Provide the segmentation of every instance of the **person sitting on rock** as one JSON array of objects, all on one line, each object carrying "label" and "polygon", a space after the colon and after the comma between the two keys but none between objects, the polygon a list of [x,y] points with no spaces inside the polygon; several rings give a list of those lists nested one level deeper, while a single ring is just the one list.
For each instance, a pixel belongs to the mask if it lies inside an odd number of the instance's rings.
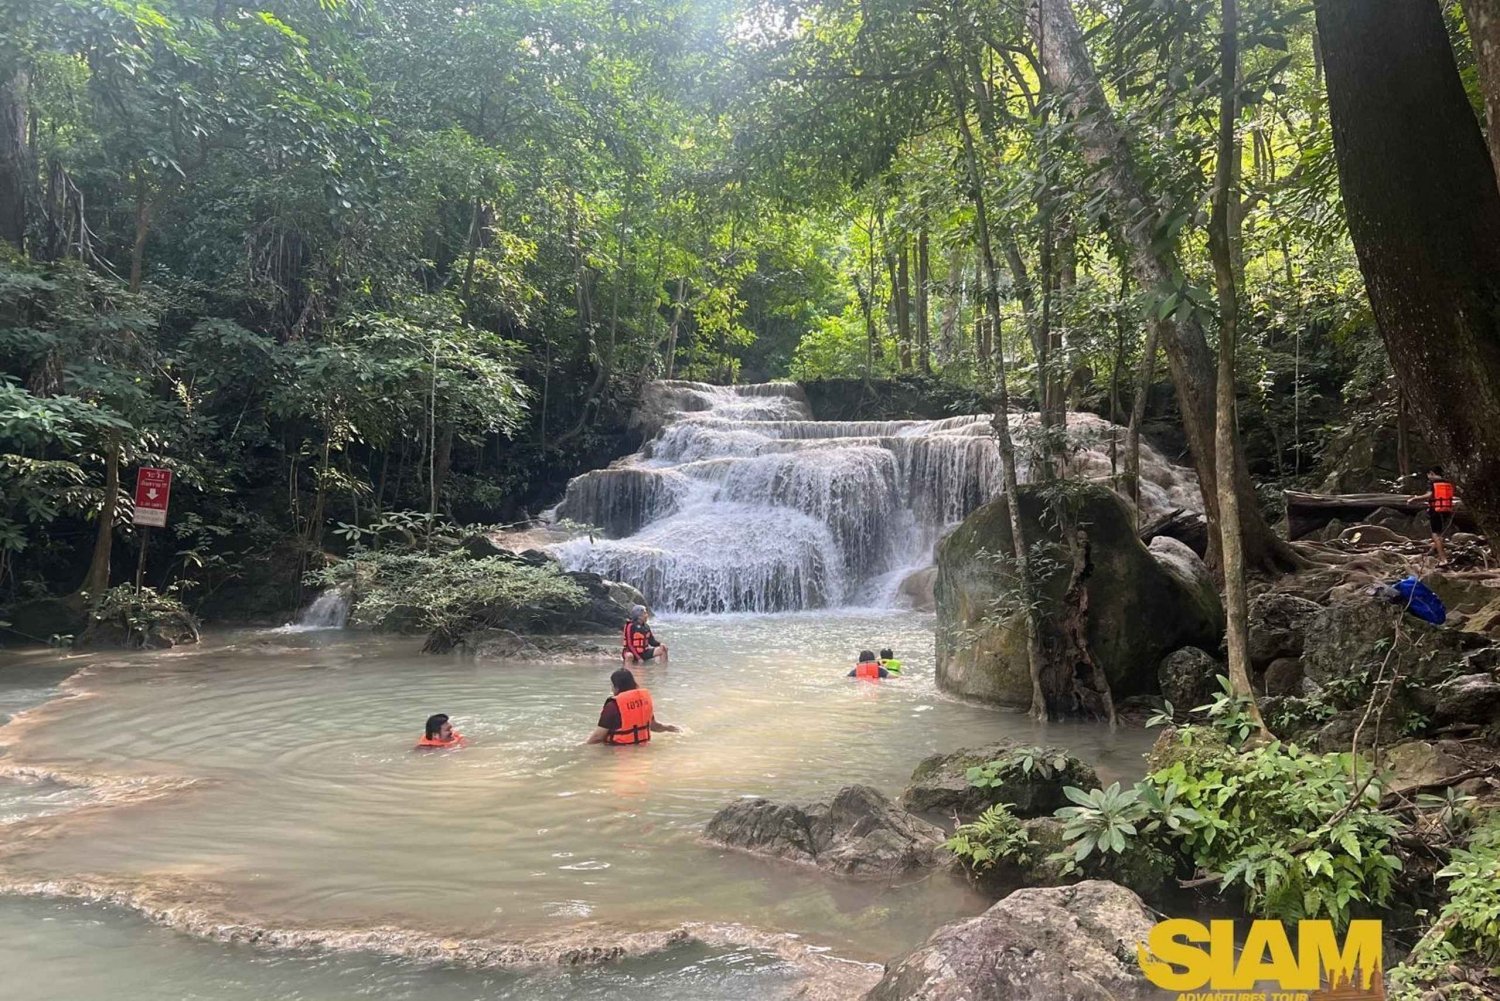
[{"label": "person sitting on rock", "polygon": [[624,625],[622,659],[625,663],[636,664],[645,663],[655,660],[661,663],[666,663],[668,659],[668,647],[657,640],[647,622],[649,613],[643,605],[636,605],[631,608],[630,617]]},{"label": "person sitting on rock", "polygon": [[1430,487],[1427,493],[1408,498],[1408,503],[1426,502],[1428,506],[1429,522],[1432,542],[1440,566],[1448,562],[1444,544],[1444,535],[1452,524],[1456,489],[1454,484],[1445,477],[1441,466],[1433,465],[1426,471]]},{"label": "person sitting on rock", "polygon": [[879,658],[879,664],[883,668],[891,675],[899,675],[902,670],[902,662],[894,656],[893,650],[889,648],[885,648],[880,651]]},{"label": "person sitting on rock", "polygon": [[878,662],[874,653],[868,650],[860,652],[856,668],[848,673],[847,677],[869,680],[883,679],[890,676],[890,672]]},{"label": "person sitting on rock", "polygon": [[463,746],[466,742],[465,738],[454,730],[447,714],[439,713],[431,716],[427,719],[423,738],[416,745],[416,749],[437,748],[449,748]]},{"label": "person sitting on rock", "polygon": [[660,722],[655,718],[653,701],[649,692],[639,686],[632,671],[622,666],[611,674],[611,683],[614,694],[606,700],[595,729],[586,740],[587,744],[632,745],[650,742],[652,732],[680,732],[677,726]]}]

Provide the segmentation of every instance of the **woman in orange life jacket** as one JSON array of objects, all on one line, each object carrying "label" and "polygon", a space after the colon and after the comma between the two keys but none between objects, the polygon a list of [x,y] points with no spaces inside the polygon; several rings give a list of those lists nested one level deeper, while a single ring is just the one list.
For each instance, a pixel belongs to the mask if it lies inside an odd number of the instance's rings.
[{"label": "woman in orange life jacket", "polygon": [[586,740],[587,744],[632,745],[650,742],[652,732],[680,732],[677,726],[658,722],[654,715],[654,707],[649,691],[639,687],[633,674],[628,668],[621,667],[612,673],[611,682],[614,694],[606,700],[596,728]]},{"label": "woman in orange life jacket", "polygon": [[1444,535],[1452,523],[1456,490],[1454,484],[1445,477],[1441,467],[1435,465],[1426,470],[1430,488],[1427,493],[1408,498],[1408,503],[1426,502],[1428,506],[1429,520],[1432,542],[1441,566],[1448,562],[1443,540]]},{"label": "woman in orange life jacket", "polygon": [[648,610],[643,605],[636,605],[631,608],[630,616],[623,628],[623,639],[622,660],[628,664],[643,663],[655,660],[664,664],[668,659],[668,647],[657,640],[647,622]]},{"label": "woman in orange life jacket", "polygon": [[847,677],[869,680],[887,679],[890,675],[885,667],[881,666],[873,652],[867,650],[860,652],[856,668],[848,673]]},{"label": "woman in orange life jacket", "polygon": [[423,737],[416,745],[416,749],[435,748],[449,748],[462,746],[467,742],[462,735],[453,730],[448,715],[439,713],[431,716],[427,719]]}]

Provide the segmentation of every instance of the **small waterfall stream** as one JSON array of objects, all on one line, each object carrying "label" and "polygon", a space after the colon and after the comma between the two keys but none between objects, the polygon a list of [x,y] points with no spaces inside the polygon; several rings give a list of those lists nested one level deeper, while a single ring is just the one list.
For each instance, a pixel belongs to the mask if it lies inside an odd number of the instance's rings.
[{"label": "small waterfall stream", "polygon": [[302,611],[295,622],[283,628],[290,630],[312,630],[341,629],[345,627],[350,611],[351,602],[348,593],[335,589],[320,593],[309,606]]},{"label": "small waterfall stream", "polygon": [[[720,387],[690,382],[657,382],[647,388],[640,416],[658,431],[637,454],[573,479],[555,517],[596,526],[607,538],[578,538],[552,547],[565,565],[637,585],[657,609],[685,612],[777,611],[887,603],[906,573],[931,564],[933,547],[941,534],[1000,492],[1001,470],[988,414],[927,421],[815,421],[800,386],[780,383]],[[1196,477],[1143,444],[1141,494],[1146,517],[1201,505]],[[1123,448],[1123,430],[1092,414],[1069,414],[1069,432],[1083,445],[1067,463],[1069,476],[1106,477],[1111,473],[1110,440],[1116,433]],[[1020,414],[1010,417],[1017,430],[1030,418]]]}]

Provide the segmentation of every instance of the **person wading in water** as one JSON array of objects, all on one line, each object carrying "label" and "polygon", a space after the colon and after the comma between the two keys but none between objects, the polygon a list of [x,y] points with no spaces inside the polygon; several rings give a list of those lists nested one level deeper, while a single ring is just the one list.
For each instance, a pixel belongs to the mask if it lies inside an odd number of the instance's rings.
[{"label": "person wading in water", "polygon": [[631,608],[630,617],[623,628],[623,640],[622,659],[627,663],[636,664],[649,662],[655,660],[665,664],[668,659],[668,647],[657,640],[647,622],[648,612],[644,606],[636,605]]},{"label": "person wading in water", "polygon": [[463,746],[466,742],[465,738],[454,730],[447,714],[440,713],[430,716],[426,721],[423,738],[416,744],[416,749],[433,748],[449,748]]},{"label": "person wading in water", "polygon": [[1444,535],[1452,524],[1456,491],[1454,484],[1446,478],[1440,466],[1433,466],[1426,470],[1430,488],[1426,494],[1409,497],[1408,503],[1426,502],[1428,506],[1429,520],[1432,541],[1440,566],[1448,562],[1444,544]]},{"label": "person wading in water", "polygon": [[586,744],[632,745],[649,742],[652,732],[680,732],[679,727],[657,721],[654,715],[654,706],[649,691],[639,687],[631,669],[622,667],[611,674],[611,682],[614,694],[606,700],[595,729],[586,740]]},{"label": "person wading in water", "polygon": [[861,652],[855,669],[849,672],[848,677],[869,680],[876,680],[890,677],[889,671],[878,662],[873,652],[867,650]]}]

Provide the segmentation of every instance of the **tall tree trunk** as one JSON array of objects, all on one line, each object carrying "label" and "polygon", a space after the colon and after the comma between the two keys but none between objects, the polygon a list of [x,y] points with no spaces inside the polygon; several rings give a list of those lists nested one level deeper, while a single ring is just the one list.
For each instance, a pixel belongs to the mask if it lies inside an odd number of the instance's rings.
[{"label": "tall tree trunk", "polygon": [[894,287],[900,371],[905,372],[911,371],[913,362],[911,318],[909,248],[907,240],[903,237],[901,248],[897,256],[897,279]]},{"label": "tall tree trunk", "polygon": [[1488,142],[1492,164],[1496,171],[1500,173],[1500,4],[1495,0],[1463,0],[1463,6],[1470,33],[1486,111]]},{"label": "tall tree trunk", "polygon": [[[1142,290],[1164,294],[1177,287],[1181,269],[1174,249],[1162,246],[1157,237],[1158,219],[1148,206],[1153,205],[1135,165],[1127,138],[1097,79],[1069,0],[1038,0],[1028,15],[1030,30],[1051,88],[1065,114],[1071,119],[1083,157],[1093,171],[1093,181],[1108,202],[1122,241],[1129,250],[1133,275]],[[1214,433],[1215,360],[1199,323],[1188,315],[1160,329],[1210,522],[1216,525],[1219,517]],[[1229,473],[1241,502],[1242,534],[1247,568],[1280,569],[1298,564],[1289,546],[1277,538],[1259,508],[1244,457]],[[1216,567],[1221,563],[1217,532],[1209,532],[1209,562]]]},{"label": "tall tree trunk", "polygon": [[111,440],[106,447],[105,459],[106,470],[103,501],[98,516],[95,541],[91,561],[80,590],[86,593],[89,604],[96,604],[109,587],[113,534],[119,487],[120,443],[116,440]]},{"label": "tall tree trunk", "polygon": [[[1234,260],[1232,210],[1237,196],[1232,182],[1237,174],[1234,163],[1240,152],[1235,133],[1238,111],[1238,0],[1221,0],[1221,29],[1220,106],[1214,192],[1208,237],[1220,314],[1219,349],[1217,380],[1216,462],[1219,469],[1234,468],[1240,447],[1235,410],[1237,397],[1235,359],[1238,330],[1238,294]],[[1226,622],[1226,646],[1230,686],[1235,695],[1248,700],[1249,714],[1262,734],[1268,734],[1251,686],[1248,641],[1248,609],[1239,497],[1230,476],[1218,480],[1219,528],[1222,549]]]},{"label": "tall tree trunk", "polygon": [[665,377],[673,380],[675,373],[675,364],[679,330],[685,307],[684,297],[685,293],[685,275],[678,279],[671,323],[668,340]]},{"label": "tall tree trunk", "polygon": [[1155,380],[1155,371],[1161,331],[1171,322],[1152,318],[1148,323],[1146,339],[1138,372],[1127,435],[1125,458],[1125,476],[1139,524],[1141,519],[1140,508],[1140,453],[1141,427],[1144,421],[1151,388]]},{"label": "tall tree trunk", "polygon": [[1371,302],[1399,383],[1424,437],[1460,485],[1464,502],[1492,542],[1500,539],[1500,197],[1495,172],[1459,76],[1439,8],[1432,0],[1318,0],[1315,13],[1325,61],[1331,123],[1349,227]]},{"label": "tall tree trunk", "polygon": [[962,247],[954,246],[949,250],[944,286],[944,300],[939,322],[937,354],[940,365],[946,365],[958,360],[959,348],[962,338],[959,328],[966,295],[966,264]]},{"label": "tall tree trunk", "polygon": [[32,181],[28,141],[28,73],[19,63],[8,76],[0,79],[0,238],[10,243],[18,250],[23,250],[27,219],[27,193]]},{"label": "tall tree trunk", "polygon": [[929,242],[927,230],[924,228],[919,231],[917,242],[916,313],[917,329],[917,366],[920,372],[928,375],[931,371],[930,318],[930,305],[929,286],[931,280],[929,254]]},{"label": "tall tree trunk", "polygon": [[[1043,689],[1044,661],[1037,610],[1029,595],[1033,584],[1028,543],[1021,513],[1014,445],[1009,426],[1009,400],[1003,346],[996,353],[996,389],[997,409],[993,423],[999,449],[1012,539],[1015,568],[1025,607],[1023,611],[1032,697],[1029,713],[1034,719],[1046,719],[1048,711]],[[954,77],[953,83],[954,105],[968,168],[971,196],[975,209],[977,235],[984,267],[984,300],[991,327],[997,336],[1000,328],[999,269],[996,265],[988,222],[982,168],[976,151],[964,97],[965,90]]]},{"label": "tall tree trunk", "polygon": [[1409,417],[1405,394],[1397,385],[1397,418],[1396,441],[1398,474],[1400,478],[1398,492],[1403,492],[1411,488],[1411,472],[1409,437]]}]

